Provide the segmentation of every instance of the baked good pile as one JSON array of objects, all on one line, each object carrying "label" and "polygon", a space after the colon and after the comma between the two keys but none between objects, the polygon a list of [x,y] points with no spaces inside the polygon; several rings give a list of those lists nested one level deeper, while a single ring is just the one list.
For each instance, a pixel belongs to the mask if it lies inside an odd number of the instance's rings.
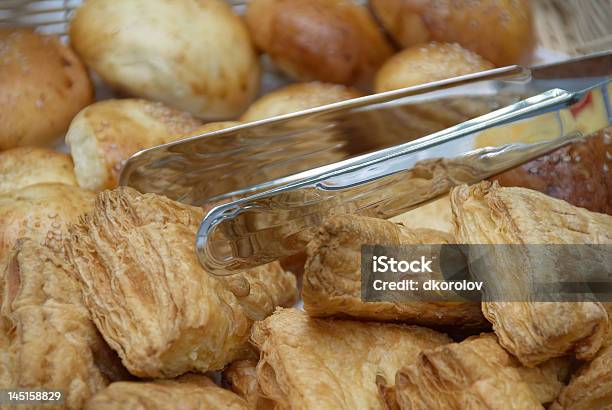
[{"label": "baked good pile", "polygon": [[[64,401],[43,408],[78,409],[576,409],[612,408],[612,302],[367,302],[361,299],[361,244],[612,244],[612,129],[607,129],[481,183],[454,187],[448,195],[388,221],[346,214],[327,219],[302,254],[230,276],[215,276],[200,266],[193,243],[204,209],[117,185],[121,166],[134,152],[189,136],[348,99],[530,60],[535,39],[527,0],[443,0],[371,0],[367,7],[351,0],[250,0],[242,17],[224,0],[85,0],[70,22],[69,43],[26,29],[0,28],[0,389],[61,390]],[[296,83],[262,95],[261,74],[265,64]],[[102,82],[114,90],[113,99],[95,99],[93,82]],[[512,287],[516,267],[499,264],[500,282]],[[71,151],[66,154],[51,147],[63,139]],[[18,408],[42,408],[27,403]]]}]

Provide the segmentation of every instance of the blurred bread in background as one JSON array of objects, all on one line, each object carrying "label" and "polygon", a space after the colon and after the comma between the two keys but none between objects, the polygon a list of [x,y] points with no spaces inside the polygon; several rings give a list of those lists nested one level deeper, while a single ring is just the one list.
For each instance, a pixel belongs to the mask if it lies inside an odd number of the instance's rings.
[{"label": "blurred bread in background", "polygon": [[160,101],[205,119],[224,119],[238,116],[253,99],[258,89],[260,73],[259,62],[245,26],[240,17],[235,14],[229,4],[222,0],[172,0],[127,0],[112,2],[101,0],[89,0],[76,10],[70,26],[70,40],[75,49],[89,67],[93,69],[110,85],[117,90],[128,95]]},{"label": "blurred bread in background", "polygon": [[139,99],[124,99],[98,102],[86,108],[75,117],[66,136],[66,142],[70,148],[75,165],[75,172],[78,184],[82,187],[97,191],[117,186],[119,173],[123,162],[139,150],[172,141],[189,135],[203,124],[190,114],[172,109],[163,104]]},{"label": "blurred bread in background", "polygon": [[312,82],[292,84],[269,93],[255,101],[241,117],[242,122],[250,122],[263,119],[308,109],[349,99],[360,97],[362,93],[351,87],[335,84],[314,81]]},{"label": "blurred bread in background", "polygon": [[72,160],[70,156],[64,153],[40,147],[19,147],[0,152],[0,194],[2,194],[28,186],[40,183],[62,183],[68,185],[76,186],[77,182],[74,172]]},{"label": "blurred bread in background", "polygon": [[531,55],[535,42],[535,37],[529,0],[482,0],[475,2],[471,0],[449,0],[433,1],[411,0],[369,0],[370,5],[379,20],[397,44],[405,48],[430,41],[449,42],[456,42],[465,48],[477,53],[497,66],[501,66],[526,62]]},{"label": "blurred bread in background", "polygon": [[254,0],[249,3],[246,15],[246,21],[254,41],[258,48],[269,55],[272,60],[281,70],[292,78],[301,81],[316,80],[335,83],[368,85],[375,71],[392,53],[392,49],[367,9],[351,0]]},{"label": "blurred bread in background", "polygon": [[57,183],[43,183],[29,186],[0,195],[0,261],[9,253],[20,238],[30,238],[35,242],[46,246],[55,251],[59,250],[66,235],[68,223],[77,222],[79,216],[93,208],[95,195],[92,191],[69,185]]},{"label": "blurred bread in background", "polygon": [[28,29],[14,29],[0,28],[0,150],[21,146],[36,145],[46,145],[63,136],[73,116],[93,100],[93,88],[85,68],[71,49],[63,44],[54,36],[37,34]]},{"label": "blurred bread in background", "polygon": [[463,48],[457,44],[431,42],[431,43],[419,45],[405,49],[392,57],[383,65],[376,75],[375,84],[375,92],[382,92],[450,78],[486,70],[494,68],[493,64],[474,53]]}]

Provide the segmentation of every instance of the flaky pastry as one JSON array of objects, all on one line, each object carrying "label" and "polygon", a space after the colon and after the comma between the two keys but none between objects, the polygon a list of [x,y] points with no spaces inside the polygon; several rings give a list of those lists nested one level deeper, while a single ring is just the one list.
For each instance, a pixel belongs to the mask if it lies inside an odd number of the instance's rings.
[{"label": "flaky pastry", "polygon": [[81,409],[86,400],[113,380],[119,380],[129,376],[114,353],[106,344],[98,332],[81,300],[78,282],[73,278],[69,266],[65,265],[62,258],[48,248],[24,238],[18,243],[1,272],[3,280],[1,310],[3,351],[0,372],[2,388],[48,389],[63,390],[65,409]]},{"label": "flaky pastry", "polygon": [[413,324],[442,326],[447,325],[481,326],[486,323],[478,302],[365,302],[361,299],[361,245],[366,244],[384,244],[388,245],[429,243],[434,244],[453,243],[452,237],[442,232],[428,229],[409,229],[399,224],[379,219],[354,216],[335,216],[326,221],[308,248],[308,257],[305,267],[302,294],[305,310],[312,316],[340,316],[391,321],[405,321]]},{"label": "flaky pastry", "polygon": [[385,405],[378,393],[376,378],[392,381],[396,371],[414,361],[421,350],[438,346],[451,341],[447,336],[429,329],[413,326],[368,322],[359,322],[310,318],[303,312],[296,309],[278,309],[273,315],[254,325],[251,340],[260,349],[261,357],[257,369],[259,387],[265,397],[273,401],[278,409],[383,409]]},{"label": "flaky pastry", "polygon": [[99,330],[112,348],[117,351],[125,366],[135,375],[145,377],[173,377],[191,370],[204,371],[221,369],[224,365],[240,356],[248,337],[252,321],[272,312],[275,306],[295,301],[295,278],[275,263],[256,268],[246,273],[219,279],[205,271],[199,263],[194,248],[195,233],[203,216],[203,211],[154,194],[142,195],[129,187],[99,193],[94,210],[72,228],[70,256],[83,287],[85,301]]},{"label": "flaky pastry", "polygon": [[[484,182],[471,187],[462,186],[455,188],[450,195],[457,241],[461,243],[474,244],[600,244],[612,243],[612,216],[594,213],[532,190],[520,188],[501,188],[498,183]],[[482,307],[485,317],[492,323],[501,345],[518,358],[524,365],[534,366],[551,358],[573,353],[580,359],[592,359],[603,343],[607,330],[607,314],[602,305],[596,302],[546,302],[493,301],[483,303]],[[528,283],[534,274],[526,265],[517,270],[516,260],[500,259],[495,262],[496,284],[508,292],[515,291],[517,284]]]},{"label": "flaky pastry", "polygon": [[169,409],[192,410],[245,410],[249,409],[246,402],[235,394],[216,385],[204,375],[189,374],[173,380],[158,380],[147,382],[115,382],[97,394],[85,404],[84,410],[130,410],[134,409],[149,410],[165,410]]},{"label": "flaky pastry", "polygon": [[395,380],[395,395],[399,409],[543,409],[536,395],[522,378],[516,367],[516,361],[498,344],[495,335],[486,334],[478,337],[469,338],[462,342],[449,344],[422,352],[414,363],[398,371]]},{"label": "flaky pastry", "polygon": [[559,410],[563,409],[574,410],[607,409],[612,408],[612,346],[608,346],[600,350],[596,358],[591,362],[586,364],[574,374],[568,386],[563,389],[557,400],[550,408],[552,410]]}]

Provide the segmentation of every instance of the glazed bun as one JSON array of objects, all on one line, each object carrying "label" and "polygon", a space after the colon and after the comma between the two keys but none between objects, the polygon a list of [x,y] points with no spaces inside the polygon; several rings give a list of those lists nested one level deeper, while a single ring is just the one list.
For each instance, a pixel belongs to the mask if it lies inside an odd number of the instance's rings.
[{"label": "glazed bun", "polygon": [[395,55],[384,64],[376,75],[375,84],[375,92],[382,92],[445,79],[494,68],[492,64],[474,53],[463,48],[457,44],[441,43],[432,43],[415,46],[404,50]]},{"label": "glazed bun", "polygon": [[412,0],[370,0],[370,6],[391,36],[401,47],[409,47],[430,41],[458,43],[465,48],[475,52],[498,66],[527,62],[531,54],[535,41],[530,4],[528,0],[448,0],[434,1]]},{"label": "glazed bun", "polygon": [[234,117],[242,113],[254,97],[258,89],[260,73],[259,61],[245,26],[242,21],[223,0],[125,0],[119,1],[89,0],[76,11],[70,27],[71,43],[87,65],[94,69],[108,84],[128,95],[160,101],[205,119],[221,119]]},{"label": "glazed bun", "polygon": [[109,100],[95,103],[81,111],[72,122],[66,136],[66,142],[70,148],[75,165],[75,172],[78,184],[82,187],[97,191],[117,187],[120,169],[124,162],[133,154],[143,149],[170,142],[188,136],[198,134],[198,128],[203,124],[190,114],[178,111],[159,103],[138,99],[123,99],[121,100]]},{"label": "glazed bun", "polygon": [[599,132],[582,141],[578,141],[498,175],[492,179],[499,181],[502,186],[512,186],[529,188],[566,201],[576,206],[582,207],[594,212],[606,213],[612,215],[612,126]]},{"label": "glazed bun", "polygon": [[63,241],[66,237],[68,224],[77,222],[79,216],[93,208],[95,197],[94,192],[64,184],[50,183],[33,185],[1,195],[0,196],[0,261],[7,255],[20,238],[28,238],[57,250],[61,249]]},{"label": "glazed bun", "polygon": [[77,184],[73,168],[73,163],[71,157],[64,153],[44,148],[34,147],[19,147],[0,152],[0,194],[2,194],[28,186],[43,183],[62,183],[68,185],[76,186]]},{"label": "glazed bun", "polygon": [[362,94],[356,89],[342,85],[318,82],[310,82],[293,84],[279,89],[267,94],[256,101],[251,105],[241,118],[242,122],[250,122],[276,116],[299,111],[362,96]]},{"label": "glazed bun", "polygon": [[272,61],[283,71],[294,79],[302,81],[318,80],[328,82],[346,84],[368,84],[374,72],[392,53],[392,49],[379,29],[366,8],[351,0],[254,0],[249,3],[246,15],[246,20],[256,45],[271,57]]},{"label": "glazed bun", "polygon": [[28,29],[0,29],[0,150],[21,146],[36,145],[47,145],[57,138],[62,137],[74,115],[93,100],[93,88],[85,68],[70,48],[62,44],[57,37],[38,34]]}]

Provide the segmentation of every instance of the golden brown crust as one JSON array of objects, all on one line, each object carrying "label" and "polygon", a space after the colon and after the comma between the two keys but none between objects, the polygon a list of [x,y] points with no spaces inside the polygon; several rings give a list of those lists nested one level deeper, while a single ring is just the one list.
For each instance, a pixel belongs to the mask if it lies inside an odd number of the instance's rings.
[{"label": "golden brown crust", "polygon": [[170,142],[196,133],[202,123],[189,114],[175,110],[159,103],[136,99],[123,99],[98,102],[84,109],[74,118],[66,135],[66,142],[70,147],[75,164],[75,173],[80,186],[97,191],[117,186],[119,173],[122,165],[131,155],[142,149]]},{"label": "golden brown crust", "polygon": [[450,199],[448,195],[444,195],[438,199],[413,209],[403,214],[397,216],[390,219],[392,222],[399,223],[410,229],[414,229],[427,228],[436,230],[451,234],[455,231],[452,221],[452,215],[450,203]]},{"label": "golden brown crust", "polygon": [[250,2],[246,15],[247,24],[256,45],[262,50],[267,53],[279,68],[297,80],[306,81],[316,80],[343,84],[368,83],[376,70],[392,53],[392,49],[370,15],[366,8],[350,0],[257,0]]},{"label": "golden brown crust", "polygon": [[67,233],[67,225],[76,221],[80,215],[90,210],[93,206],[95,196],[93,192],[76,187],[63,184],[50,183],[33,185],[1,195],[0,200],[0,259],[10,251],[19,238],[27,237],[54,249],[60,249]]},{"label": "golden brown crust", "polygon": [[98,328],[111,347],[117,351],[125,366],[135,375],[146,377],[172,377],[191,370],[203,371],[219,369],[242,354],[253,319],[271,313],[275,303],[287,303],[295,298],[295,280],[291,274],[278,269],[276,263],[257,268],[258,272],[250,272],[228,279],[219,279],[203,270],[194,251],[193,239],[203,215],[202,209],[185,205],[154,194],[143,195],[128,187],[99,193],[94,211],[83,218],[80,223],[72,227],[70,254],[84,289],[85,301]]},{"label": "golden brown crust", "polygon": [[84,408],[88,410],[118,410],[122,409],[159,410],[173,409],[190,410],[219,410],[223,409],[236,410],[245,410],[250,409],[244,400],[235,394],[216,385],[204,375],[189,374],[173,380],[158,380],[147,382],[118,382],[112,384],[89,400]]},{"label": "golden brown crust", "polygon": [[12,29],[0,28],[0,150],[29,145],[45,145],[63,135],[72,119],[77,112],[93,100],[93,88],[85,68],[70,48],[62,44],[56,36],[40,35],[28,29]]},{"label": "golden brown crust", "polygon": [[[484,182],[470,187],[462,186],[455,188],[450,195],[454,219],[457,242],[471,244],[557,244],[590,243],[597,244],[612,243],[612,216],[590,212],[532,190],[520,188],[501,188],[498,183]],[[592,359],[603,342],[607,331],[607,315],[601,304],[593,302],[568,303],[542,302],[516,302],[497,301],[483,303],[483,313],[492,324],[502,346],[515,355],[524,365],[533,366],[552,358],[575,352],[579,359]],[[514,291],[517,283],[529,283],[538,272],[531,272],[527,265],[519,271],[525,276],[517,282],[516,267],[512,264],[497,263],[495,276],[502,278],[497,283],[508,292]]]},{"label": "golden brown crust", "polygon": [[431,42],[427,44],[418,45],[404,50],[387,60],[377,73],[375,81],[375,92],[382,92],[460,76],[494,68],[492,64],[476,54],[463,48],[457,44]]},{"label": "golden brown crust", "polygon": [[[71,43],[88,66],[93,69],[110,85],[128,95],[161,101],[202,118],[213,120],[232,118],[242,113],[255,96],[259,85],[260,70],[258,57],[250,39],[246,26],[225,1],[219,0],[194,1],[188,0],[126,0],[113,5],[104,0],[89,0],[77,9],[70,26]],[[134,25],[135,16],[139,17]]]},{"label": "golden brown crust", "polygon": [[585,208],[591,211],[612,214],[612,129],[610,127],[582,141],[573,143],[494,177],[503,186],[517,186],[533,189],[553,197],[565,200],[573,205]]},{"label": "golden brown crust", "polygon": [[552,410],[579,410],[602,409],[609,409],[612,405],[612,345],[601,350],[592,362],[586,364],[574,374],[568,386],[564,388],[556,402],[549,408]]},{"label": "golden brown crust", "polygon": [[535,43],[535,38],[532,22],[532,14],[528,0],[482,0],[475,4],[469,0],[451,0],[431,1],[409,0],[370,0],[369,2],[374,12],[394,40],[403,47],[409,47],[429,41],[458,43],[465,48],[473,51],[498,66],[528,62]]},{"label": "golden brown crust", "polygon": [[308,248],[308,259],[305,266],[302,293],[305,310],[312,316],[339,316],[388,321],[400,321],[416,324],[434,326],[456,325],[472,327],[482,327],[486,322],[481,312],[479,303],[433,302],[363,302],[361,295],[361,244],[414,244],[425,243],[440,244],[453,242],[452,236],[442,232],[425,229],[410,230],[399,224],[384,220],[357,216],[334,216],[325,222]]},{"label": "golden brown crust", "polygon": [[[64,258],[30,240],[20,240],[1,272],[4,283],[0,310],[6,333],[8,355],[8,379],[3,381],[5,388],[19,388],[64,390],[65,409],[80,409],[88,398],[107,385],[110,378],[121,378],[127,375],[99,334],[81,300],[78,284],[73,277],[69,266],[62,262]],[[107,359],[105,363],[98,362],[102,358]]]},{"label": "golden brown crust", "polygon": [[257,375],[256,368],[259,360],[251,359],[237,361],[230,364],[223,372],[223,378],[231,390],[246,400],[250,408],[256,410],[261,410],[274,409],[274,402],[263,398],[258,388]]},{"label": "golden brown crust", "polygon": [[276,116],[299,111],[362,96],[358,90],[338,84],[325,83],[313,81],[313,82],[292,84],[269,93],[255,101],[241,117],[242,122],[250,122]]},{"label": "golden brown crust", "polygon": [[518,372],[513,359],[497,342],[495,336],[488,334],[466,340],[460,343],[449,344],[421,352],[414,363],[398,371],[395,380],[396,399],[401,409],[543,409],[538,399]]},{"label": "golden brown crust", "polygon": [[257,370],[259,386],[264,396],[275,402],[277,409],[305,409],[309,408],[328,409],[346,408],[351,409],[384,409],[384,404],[378,392],[376,378],[392,380],[398,369],[413,362],[421,350],[438,346],[450,342],[446,336],[426,328],[393,324],[358,322],[309,318],[305,313],[295,309],[278,309],[271,317],[254,325],[251,340],[260,349],[261,357]]},{"label": "golden brown crust", "polygon": [[40,183],[62,183],[68,185],[76,186],[77,183],[73,168],[73,163],[71,157],[64,153],[44,148],[32,147],[20,147],[0,152],[0,194],[2,194],[28,186]]}]

